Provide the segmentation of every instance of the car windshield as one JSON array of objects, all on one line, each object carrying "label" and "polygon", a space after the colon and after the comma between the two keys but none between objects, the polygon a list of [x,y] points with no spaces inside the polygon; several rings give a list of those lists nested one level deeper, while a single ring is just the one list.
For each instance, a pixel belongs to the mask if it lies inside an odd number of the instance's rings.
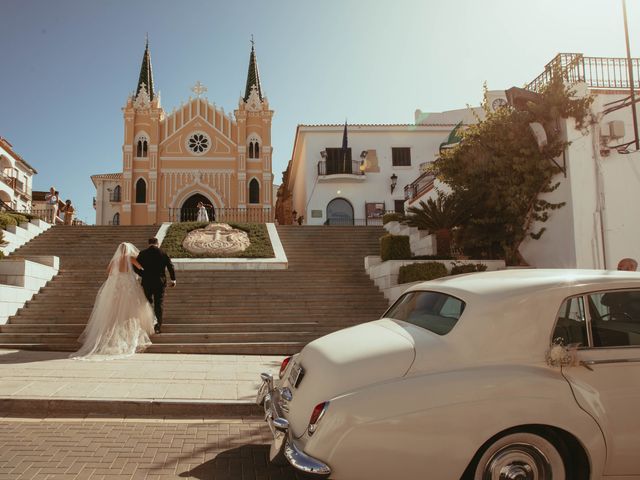
[{"label": "car windshield", "polygon": [[385,317],[404,321],[415,325],[440,335],[444,335],[451,331],[462,314],[466,304],[462,301],[456,298],[442,293],[429,291],[414,291],[405,294],[386,312]]}]

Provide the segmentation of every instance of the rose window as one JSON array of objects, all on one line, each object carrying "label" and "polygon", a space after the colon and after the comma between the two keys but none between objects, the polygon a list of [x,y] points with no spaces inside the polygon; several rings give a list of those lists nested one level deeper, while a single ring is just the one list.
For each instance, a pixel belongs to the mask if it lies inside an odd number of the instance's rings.
[{"label": "rose window", "polygon": [[197,154],[201,154],[207,151],[210,147],[210,141],[209,137],[205,134],[201,133],[195,133],[189,138],[187,143],[189,148],[193,153]]}]

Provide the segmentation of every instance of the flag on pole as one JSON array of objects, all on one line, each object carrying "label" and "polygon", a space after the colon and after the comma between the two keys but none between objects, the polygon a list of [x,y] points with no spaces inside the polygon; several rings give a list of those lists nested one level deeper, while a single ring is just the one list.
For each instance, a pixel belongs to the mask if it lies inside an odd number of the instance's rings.
[{"label": "flag on pole", "polygon": [[344,127],[342,145],[341,150],[343,166],[343,172],[347,174],[347,161],[348,143],[347,122],[345,119],[345,123]]}]

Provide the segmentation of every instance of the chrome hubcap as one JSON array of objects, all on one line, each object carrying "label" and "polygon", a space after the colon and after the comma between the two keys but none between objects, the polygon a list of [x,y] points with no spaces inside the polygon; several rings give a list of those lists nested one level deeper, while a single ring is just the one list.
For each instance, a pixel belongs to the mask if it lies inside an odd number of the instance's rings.
[{"label": "chrome hubcap", "polygon": [[549,461],[545,455],[539,449],[533,445],[527,444],[513,444],[504,447],[495,453],[486,464],[483,474],[483,480],[546,480],[551,479],[551,466]]}]

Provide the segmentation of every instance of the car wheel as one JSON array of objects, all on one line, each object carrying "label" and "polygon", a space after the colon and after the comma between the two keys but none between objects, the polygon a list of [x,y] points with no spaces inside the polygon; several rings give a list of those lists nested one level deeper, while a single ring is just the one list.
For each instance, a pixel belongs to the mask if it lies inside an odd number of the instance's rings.
[{"label": "car wheel", "polygon": [[474,476],[474,480],[566,480],[566,475],[564,461],[559,449],[551,442],[540,435],[524,432],[515,432],[504,436],[496,440],[486,448],[477,463]]}]

